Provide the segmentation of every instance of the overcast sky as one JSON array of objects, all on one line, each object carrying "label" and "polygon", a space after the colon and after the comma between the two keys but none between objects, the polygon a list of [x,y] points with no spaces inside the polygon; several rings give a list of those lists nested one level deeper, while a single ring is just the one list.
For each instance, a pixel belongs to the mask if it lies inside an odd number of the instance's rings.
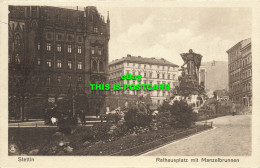
[{"label": "overcast sky", "polygon": [[145,57],[155,57],[164,58],[176,64],[181,65],[183,62],[180,56],[180,53],[187,52],[190,48],[195,52],[203,55],[203,62],[207,61],[218,60],[227,61],[227,50],[241,40],[251,37],[251,9],[247,8],[176,8],[172,7],[168,8],[157,7],[159,8],[143,7],[113,7],[109,8],[101,7],[97,7],[100,13],[106,17],[109,9],[111,25],[111,33],[109,45],[109,61],[110,61],[124,57],[128,54]]}]

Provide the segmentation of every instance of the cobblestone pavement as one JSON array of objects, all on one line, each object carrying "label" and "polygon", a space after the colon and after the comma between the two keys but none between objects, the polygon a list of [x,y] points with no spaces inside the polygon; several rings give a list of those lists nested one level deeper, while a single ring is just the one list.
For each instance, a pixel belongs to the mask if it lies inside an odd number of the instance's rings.
[{"label": "cobblestone pavement", "polygon": [[203,132],[199,134],[169,144],[144,154],[142,155],[149,156],[246,156],[251,155],[251,115],[237,115],[235,116],[226,116],[213,119],[208,121],[213,121],[213,125],[217,128],[207,131]]}]

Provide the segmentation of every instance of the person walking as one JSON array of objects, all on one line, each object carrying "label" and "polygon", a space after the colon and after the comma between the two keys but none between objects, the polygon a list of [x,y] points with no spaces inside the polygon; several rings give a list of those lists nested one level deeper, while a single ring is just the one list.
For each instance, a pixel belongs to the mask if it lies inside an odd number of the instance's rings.
[{"label": "person walking", "polygon": [[236,107],[235,103],[232,103],[232,115],[234,116],[236,112]]}]

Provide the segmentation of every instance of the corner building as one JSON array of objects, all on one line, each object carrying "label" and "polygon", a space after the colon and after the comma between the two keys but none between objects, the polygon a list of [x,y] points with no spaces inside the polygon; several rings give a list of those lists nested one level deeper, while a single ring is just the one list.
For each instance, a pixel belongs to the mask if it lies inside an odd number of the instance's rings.
[{"label": "corner building", "polygon": [[230,99],[233,101],[239,102],[245,104],[243,105],[251,106],[252,104],[252,61],[251,44],[251,40],[250,38],[248,39],[242,40],[232,47],[227,51],[228,55],[229,81],[229,89]]},{"label": "corner building", "polygon": [[[139,56],[131,56],[129,53],[127,56],[120,59],[115,60],[109,63],[109,80],[110,84],[121,84],[122,87],[125,84],[153,84],[151,85],[158,84],[156,85],[163,84],[169,84],[171,89],[169,90],[155,90],[151,91],[145,90],[129,90],[113,91],[112,90],[113,94],[120,95],[138,95],[138,96],[150,94],[151,99],[153,104],[156,105],[162,104],[164,100],[172,94],[171,92],[178,84],[178,65],[175,64],[168,61],[163,58],[155,59],[157,58],[147,58]],[[141,81],[133,80],[126,80],[128,79],[122,80],[120,75],[124,75],[128,73],[135,75],[142,75]]]},{"label": "corner building", "polygon": [[[89,108],[86,115],[95,115],[95,106],[101,103],[102,93],[97,94],[90,91],[90,83],[106,83],[108,79],[108,70],[109,52],[108,45],[110,37],[110,21],[108,15],[106,20],[94,6],[85,7],[84,10],[76,10],[57,7],[41,6],[9,6],[9,23],[8,21],[9,34],[9,112],[11,110],[13,114],[17,116],[21,108],[25,108],[27,115],[30,114],[33,118],[35,111],[33,106],[40,105],[43,101],[53,102],[67,95],[69,90],[79,94],[96,94],[90,96],[90,103],[93,107]],[[27,83],[34,83],[30,85],[23,84],[21,88],[26,90],[23,93],[23,99],[30,98],[31,107],[20,107],[21,92],[19,77],[25,75],[23,71],[18,69],[31,71],[29,80],[26,80]],[[14,82],[19,80],[18,84]],[[43,110],[43,108],[38,109],[36,110]]]}]

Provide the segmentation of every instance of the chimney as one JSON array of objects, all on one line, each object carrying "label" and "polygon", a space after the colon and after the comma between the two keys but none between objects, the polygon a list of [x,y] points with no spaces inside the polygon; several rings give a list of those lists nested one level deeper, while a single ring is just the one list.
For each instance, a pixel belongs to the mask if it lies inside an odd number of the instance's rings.
[{"label": "chimney", "polygon": [[127,54],[127,57],[131,57],[131,54]]},{"label": "chimney", "polygon": [[141,58],[141,56],[138,56],[138,58]]}]

